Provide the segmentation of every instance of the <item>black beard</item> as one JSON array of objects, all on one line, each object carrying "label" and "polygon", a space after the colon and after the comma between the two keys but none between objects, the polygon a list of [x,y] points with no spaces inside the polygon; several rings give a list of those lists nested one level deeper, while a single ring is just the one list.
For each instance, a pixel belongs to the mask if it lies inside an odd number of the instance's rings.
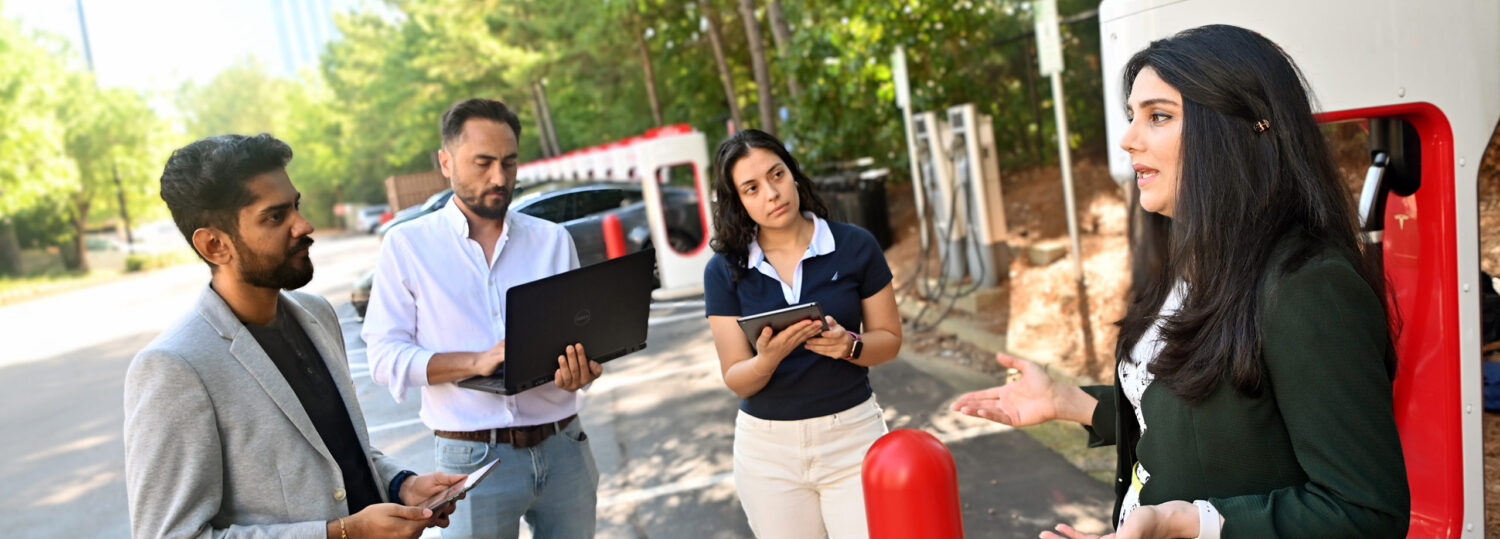
[{"label": "black beard", "polygon": [[261,256],[252,252],[248,247],[236,239],[237,246],[240,252],[248,254],[238,265],[239,272],[246,283],[256,287],[289,290],[293,290],[303,287],[312,280],[314,269],[309,258],[304,268],[297,264],[297,253],[309,247],[313,242],[311,238],[303,237],[296,246],[284,253],[279,261],[273,263],[268,256]]},{"label": "black beard", "polygon": [[[511,200],[512,190],[507,188],[500,188],[496,189],[487,189],[479,192],[476,196],[468,197],[461,196],[460,198],[472,213],[482,218],[496,220],[503,220],[507,214],[509,204]],[[486,206],[483,202],[485,196],[492,193],[500,195],[501,203],[496,207]]]}]

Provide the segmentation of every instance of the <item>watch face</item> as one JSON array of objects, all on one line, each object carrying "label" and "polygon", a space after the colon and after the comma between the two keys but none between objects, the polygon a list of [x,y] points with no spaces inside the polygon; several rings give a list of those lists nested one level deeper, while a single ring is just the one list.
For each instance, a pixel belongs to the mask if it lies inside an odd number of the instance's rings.
[{"label": "watch face", "polygon": [[859,359],[862,351],[863,345],[862,340],[855,340],[851,352],[851,357],[855,359]]}]

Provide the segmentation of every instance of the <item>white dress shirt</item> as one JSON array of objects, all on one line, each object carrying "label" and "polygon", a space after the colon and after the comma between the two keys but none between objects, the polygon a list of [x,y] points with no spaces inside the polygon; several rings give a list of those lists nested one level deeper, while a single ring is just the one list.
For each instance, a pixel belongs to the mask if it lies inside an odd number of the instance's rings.
[{"label": "white dress shirt", "polygon": [[578,412],[577,394],[548,384],[509,397],[460,387],[452,383],[428,384],[427,366],[434,353],[487,351],[505,337],[506,292],[508,288],[580,267],[575,247],[565,227],[517,212],[509,212],[490,261],[485,259],[481,245],[469,237],[468,222],[453,199],[437,212],[392,229],[384,238],[361,336],[367,343],[372,380],[387,387],[397,402],[403,402],[410,387],[421,387],[422,402],[420,417],[428,427],[438,430],[467,431],[555,422]]},{"label": "white dress shirt", "polygon": [[836,246],[834,238],[825,220],[810,212],[801,212],[804,217],[813,220],[815,229],[808,248],[796,265],[790,285],[778,275],[773,265],[767,260],[756,238],[748,245],[747,267],[756,269],[780,284],[787,305],[798,305],[802,285],[802,261],[834,252]]}]

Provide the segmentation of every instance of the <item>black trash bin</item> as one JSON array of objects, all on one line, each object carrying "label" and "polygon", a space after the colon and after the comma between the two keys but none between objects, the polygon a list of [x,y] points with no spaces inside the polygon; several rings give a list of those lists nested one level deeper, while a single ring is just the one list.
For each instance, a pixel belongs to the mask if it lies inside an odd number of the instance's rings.
[{"label": "black trash bin", "polygon": [[885,190],[885,183],[890,174],[887,169],[847,170],[812,178],[819,193],[829,205],[832,220],[856,225],[871,232],[882,249],[889,248],[893,241]]}]

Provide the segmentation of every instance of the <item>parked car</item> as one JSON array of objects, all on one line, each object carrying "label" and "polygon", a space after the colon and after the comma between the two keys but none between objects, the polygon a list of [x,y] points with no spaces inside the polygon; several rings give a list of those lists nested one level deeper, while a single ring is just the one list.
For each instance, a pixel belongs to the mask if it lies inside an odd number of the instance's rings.
[{"label": "parked car", "polygon": [[[578,252],[580,265],[586,266],[607,260],[603,230],[603,219],[608,215],[619,217],[627,253],[652,246],[643,194],[639,184],[553,182],[536,185],[515,197],[510,210],[562,224],[570,232]],[[670,247],[685,252],[697,249],[703,238],[706,221],[699,218],[696,190],[663,186],[664,211]]]},{"label": "parked car", "polygon": [[[644,198],[639,184],[619,183],[549,182],[518,186],[509,210],[563,224],[574,240],[581,267],[607,260],[603,230],[604,216],[613,215],[619,218],[627,254],[654,246],[650,235]],[[685,252],[699,248],[704,240],[707,218],[699,216],[696,190],[664,186],[662,190],[670,248]],[[404,210],[377,232],[382,236],[393,227],[440,209],[452,195],[451,189],[435,195],[422,205]],[[351,301],[360,317],[364,317],[375,273],[371,270],[355,281]]]},{"label": "parked car", "polygon": [[381,225],[376,230],[377,235],[382,236],[392,227],[397,225],[436,211],[446,204],[453,194],[451,187],[434,194],[421,204],[400,210],[388,221]]},{"label": "parked car", "polygon": [[377,205],[367,206],[359,209],[356,215],[356,226],[358,230],[368,233],[375,233],[380,224],[383,214],[389,211],[389,205]]}]

